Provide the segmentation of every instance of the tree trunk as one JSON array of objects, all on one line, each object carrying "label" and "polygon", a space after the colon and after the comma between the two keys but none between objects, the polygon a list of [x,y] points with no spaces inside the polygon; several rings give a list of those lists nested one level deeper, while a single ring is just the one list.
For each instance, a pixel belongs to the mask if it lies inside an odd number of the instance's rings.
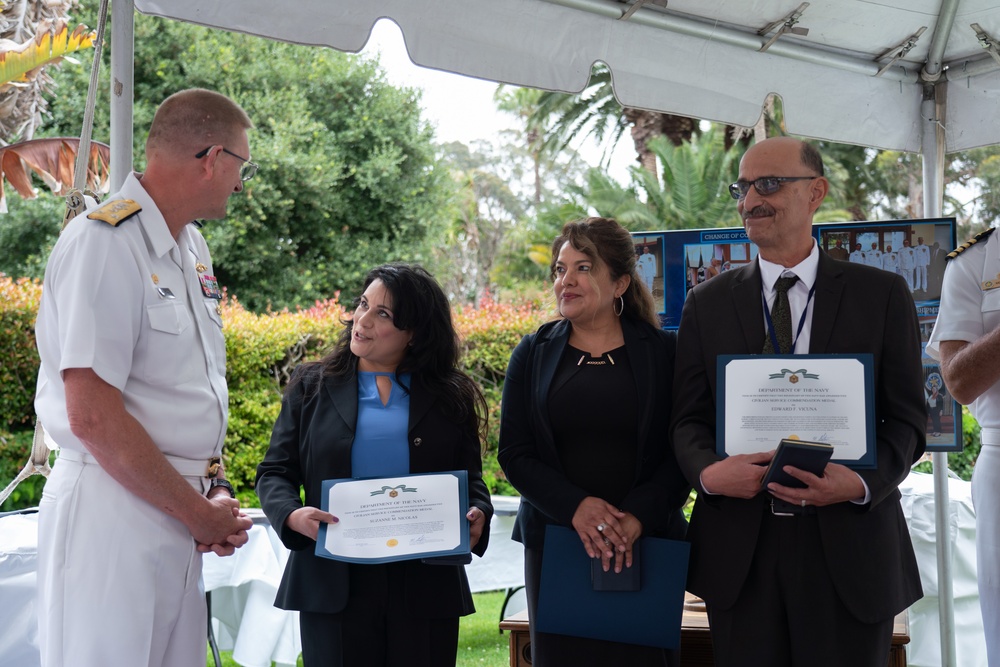
[{"label": "tree trunk", "polygon": [[665,136],[675,145],[680,145],[685,141],[689,141],[694,133],[696,120],[690,118],[625,107],[623,111],[623,115],[630,125],[630,130],[637,155],[637,160],[642,168],[653,174],[658,176],[656,155],[649,150],[647,145],[650,139],[659,136]]}]

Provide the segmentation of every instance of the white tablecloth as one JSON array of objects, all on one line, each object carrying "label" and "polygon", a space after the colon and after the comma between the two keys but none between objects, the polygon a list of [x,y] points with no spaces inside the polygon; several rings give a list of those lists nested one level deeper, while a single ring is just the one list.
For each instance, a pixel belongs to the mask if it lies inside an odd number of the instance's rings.
[{"label": "white tablecloth", "polygon": [[[208,554],[204,561],[205,590],[212,592],[212,611],[216,636],[222,650],[232,650],[234,661],[247,667],[268,667],[273,660],[280,667],[294,665],[300,649],[296,613],[275,609],[272,604],[288,554],[262,516],[257,512],[249,543],[227,559]],[[38,662],[34,598],[37,545],[37,514],[7,516],[0,519],[0,666],[37,667]],[[913,472],[901,485],[902,505],[918,560],[925,596],[909,610],[911,642],[907,649],[909,667],[936,667],[940,662],[933,487],[932,476]],[[953,572],[958,662],[963,667],[987,667],[976,585],[975,516],[971,499],[971,484],[959,480],[949,480],[950,534],[954,556]],[[523,555],[521,545],[509,540],[519,498],[493,497],[496,512],[491,523],[491,542],[485,558],[474,558],[467,570],[473,591],[500,590],[523,585]]]},{"label": "white tablecloth", "polygon": [[[924,595],[909,611],[910,643],[907,647],[908,667],[938,667],[941,663],[935,513],[933,475],[912,472],[901,485],[902,506],[918,562]],[[985,643],[976,578],[975,517],[971,494],[971,483],[958,479],[949,479],[949,536],[952,544],[953,562],[952,580],[956,636],[956,663],[964,667],[987,667]]]},{"label": "white tablecloth", "polygon": [[[205,555],[203,575],[205,590],[211,593],[213,627],[220,649],[232,651],[234,661],[246,667],[270,667],[273,661],[279,667],[295,664],[300,651],[297,613],[276,609],[273,603],[288,554],[259,510],[248,510],[255,523],[249,533],[249,542],[232,556],[223,559],[211,554]],[[35,603],[37,556],[37,514],[8,515],[0,519],[0,667],[35,667],[39,665]],[[521,545],[509,539],[519,498],[493,497],[496,512],[491,523],[491,541],[485,558],[473,557],[473,562],[466,567],[473,592],[512,588],[523,584],[523,554]]]},{"label": "white tablecloth", "polygon": [[[274,531],[260,512],[249,511],[255,521],[248,544],[238,550],[234,556],[223,558],[207,553],[204,562],[204,579],[206,591],[212,591],[213,624],[220,649],[233,651],[233,660],[246,667],[269,667],[272,660],[279,667],[294,665],[301,648],[299,637],[297,613],[273,608],[273,602],[287,558],[287,552]],[[495,513],[491,523],[490,545],[484,558],[473,557],[473,562],[466,567],[472,592],[506,589],[523,585],[523,548],[509,538],[520,498],[492,497]]]},{"label": "white tablecloth", "polygon": [[0,666],[37,667],[40,663],[37,645],[37,630],[35,601],[37,558],[37,514],[16,514],[0,518]]}]

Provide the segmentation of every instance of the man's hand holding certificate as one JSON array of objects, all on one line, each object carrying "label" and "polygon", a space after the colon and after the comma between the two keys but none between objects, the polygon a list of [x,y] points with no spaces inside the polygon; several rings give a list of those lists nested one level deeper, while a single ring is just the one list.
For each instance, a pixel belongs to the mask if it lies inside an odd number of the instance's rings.
[{"label": "man's hand holding certificate", "polygon": [[373,479],[344,479],[323,481],[322,507],[340,519],[335,523],[325,523],[320,526],[316,549],[317,555],[347,562],[374,563],[442,556],[456,556],[470,553],[469,523],[466,514],[468,506],[467,471],[452,472]]}]

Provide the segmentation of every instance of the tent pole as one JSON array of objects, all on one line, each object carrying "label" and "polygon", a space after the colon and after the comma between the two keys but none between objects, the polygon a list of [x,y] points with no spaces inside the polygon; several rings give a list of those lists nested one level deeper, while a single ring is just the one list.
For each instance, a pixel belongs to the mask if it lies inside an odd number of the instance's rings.
[{"label": "tent pole", "polygon": [[134,8],[133,0],[112,0],[110,124],[111,168],[110,188],[112,193],[120,189],[125,179],[132,170],[133,160],[133,122]]},{"label": "tent pole", "polygon": [[[941,653],[941,667],[957,667],[955,633],[952,569],[952,543],[950,525],[950,508],[947,453],[935,451],[932,455],[935,508],[935,525],[937,564],[937,586],[939,606]],[[943,209],[943,188],[945,148],[944,117],[946,104],[942,98],[939,105],[938,94],[944,99],[944,84],[927,83],[924,88],[924,95],[921,105],[922,131],[922,166],[924,187],[923,202],[923,215],[928,218],[940,217]]]}]

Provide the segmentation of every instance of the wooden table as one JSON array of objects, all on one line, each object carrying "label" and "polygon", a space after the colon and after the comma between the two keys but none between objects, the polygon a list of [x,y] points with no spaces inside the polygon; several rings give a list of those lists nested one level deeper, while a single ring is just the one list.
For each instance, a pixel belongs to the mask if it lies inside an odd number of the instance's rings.
[{"label": "wooden table", "polygon": [[[686,606],[683,615],[681,633],[681,667],[713,667],[714,661],[707,616],[704,611],[690,609]],[[530,642],[527,611],[523,610],[501,621],[498,627],[509,632],[510,667],[526,667],[531,665]],[[908,617],[905,611],[896,617],[893,632],[892,642],[887,667],[906,667],[905,644],[909,643],[908,626]]]}]

